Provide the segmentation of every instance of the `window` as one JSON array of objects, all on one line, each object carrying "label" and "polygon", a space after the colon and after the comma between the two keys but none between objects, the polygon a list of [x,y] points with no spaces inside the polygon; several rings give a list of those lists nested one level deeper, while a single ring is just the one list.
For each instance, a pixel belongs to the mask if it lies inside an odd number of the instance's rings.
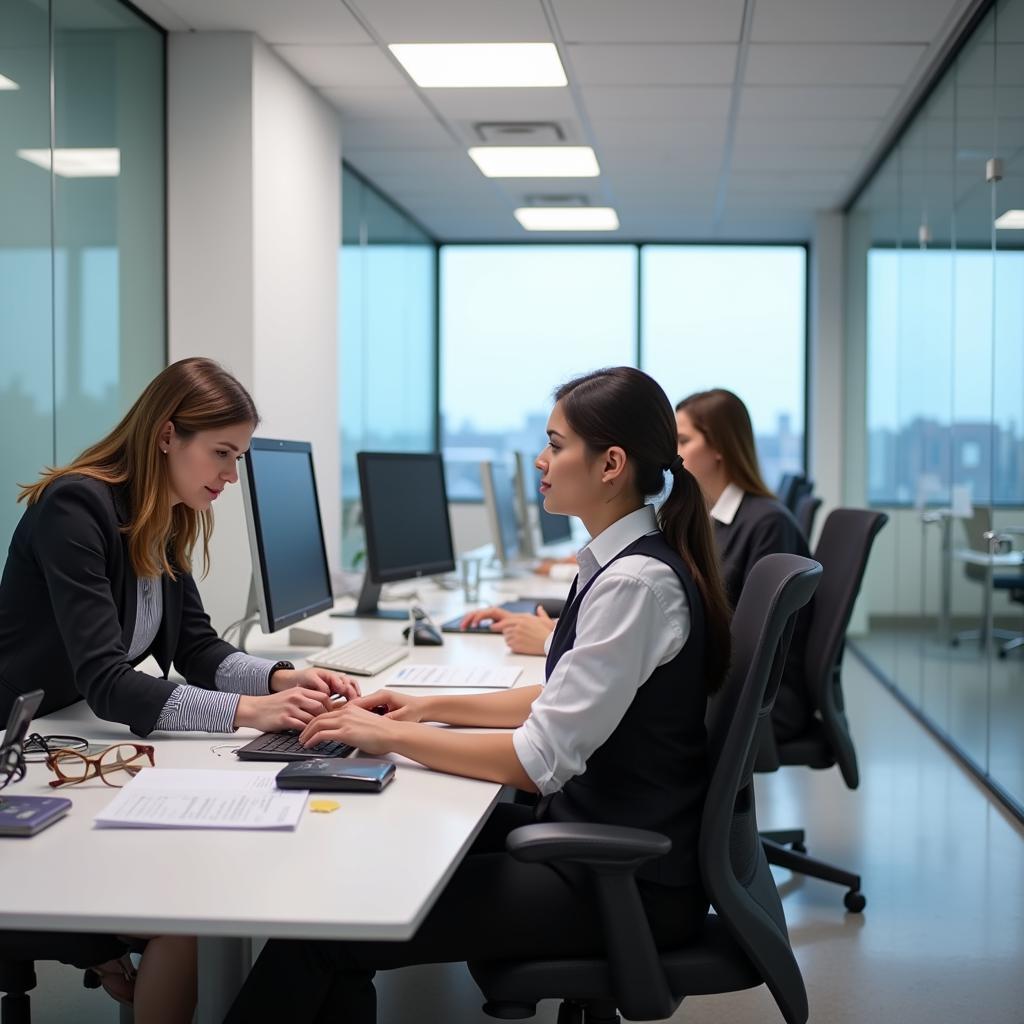
[{"label": "window", "polygon": [[690,393],[715,387],[730,389],[744,401],[751,414],[762,471],[768,486],[775,487],[783,473],[803,471],[806,326],[806,250],[793,246],[699,246],[649,245],[641,248],[642,300],[641,367],[661,383],[674,404]]},{"label": "window", "polygon": [[441,395],[442,441],[450,499],[481,499],[478,462],[520,450],[532,456],[546,444],[545,430],[553,390],[568,378],[604,366],[635,363],[637,249],[633,246],[577,245],[454,245],[441,248]]}]

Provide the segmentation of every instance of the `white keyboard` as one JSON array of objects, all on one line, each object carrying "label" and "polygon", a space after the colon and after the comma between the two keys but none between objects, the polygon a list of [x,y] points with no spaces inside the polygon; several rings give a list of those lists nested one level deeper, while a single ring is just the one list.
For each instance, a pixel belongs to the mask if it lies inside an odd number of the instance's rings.
[{"label": "white keyboard", "polygon": [[311,656],[307,660],[314,665],[349,674],[371,676],[376,674],[407,656],[408,652],[408,645],[377,639],[358,639],[338,646],[323,650]]}]

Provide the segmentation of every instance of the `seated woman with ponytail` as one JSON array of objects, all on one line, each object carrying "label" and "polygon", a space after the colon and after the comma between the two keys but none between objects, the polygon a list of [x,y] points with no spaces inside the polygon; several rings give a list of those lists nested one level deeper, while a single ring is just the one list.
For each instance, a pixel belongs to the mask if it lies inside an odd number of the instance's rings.
[{"label": "seated woman with ponytail", "polygon": [[[697,866],[698,829],[707,786],[706,701],[724,679],[730,656],[729,613],[702,494],[677,455],[673,409],[660,386],[640,370],[622,367],[590,373],[560,387],[548,424],[549,443],[537,458],[547,511],[580,516],[593,539],[580,553],[580,572],[548,648],[545,684],[482,695],[412,697],[383,690],[315,718],[301,736],[306,744],[340,738],[371,754],[399,753],[439,771],[511,785],[541,795],[536,807],[500,803],[415,936],[407,942],[269,941],[226,1019],[231,1022],[336,1020],[348,1024],[372,1024],[376,1019],[374,972],[413,964],[488,959],[593,955],[604,949],[598,912],[589,885],[548,865],[519,862],[504,850],[505,837],[513,828],[534,821],[583,821],[658,830],[672,838],[671,852],[639,869],[639,888],[656,940],[664,944],[685,942],[700,930],[708,908]],[[667,470],[673,487],[658,513],[644,500],[663,492]],[[485,727],[510,731],[468,734],[424,723]],[[368,710],[382,703],[390,709],[383,717]]]}]

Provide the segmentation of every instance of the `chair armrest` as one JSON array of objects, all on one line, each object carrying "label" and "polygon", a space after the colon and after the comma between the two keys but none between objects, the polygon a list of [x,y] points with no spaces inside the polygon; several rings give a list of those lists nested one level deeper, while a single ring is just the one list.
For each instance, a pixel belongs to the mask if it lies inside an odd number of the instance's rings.
[{"label": "chair armrest", "polygon": [[527,862],[542,863],[562,861],[590,864],[604,868],[618,868],[631,874],[645,861],[667,854],[671,848],[671,840],[659,833],[627,827],[576,823],[538,823],[520,827],[509,833],[506,842],[507,851],[516,859]]},{"label": "chair armrest", "polygon": [[672,996],[640,896],[635,876],[636,869],[646,861],[669,852],[672,844],[669,838],[656,832],[617,826],[576,823],[537,823],[514,829],[506,838],[506,848],[513,857],[525,862],[575,864],[583,867],[593,884],[601,919],[613,994],[618,1008],[628,1020],[665,1019],[673,1013],[677,1004]]}]

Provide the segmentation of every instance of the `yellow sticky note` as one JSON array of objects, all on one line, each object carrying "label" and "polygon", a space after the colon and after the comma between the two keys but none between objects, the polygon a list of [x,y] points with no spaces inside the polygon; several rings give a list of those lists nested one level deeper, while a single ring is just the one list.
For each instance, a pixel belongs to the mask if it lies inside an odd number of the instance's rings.
[{"label": "yellow sticky note", "polygon": [[337,801],[329,799],[314,799],[309,801],[309,810],[315,813],[330,813],[338,809],[341,805]]}]

